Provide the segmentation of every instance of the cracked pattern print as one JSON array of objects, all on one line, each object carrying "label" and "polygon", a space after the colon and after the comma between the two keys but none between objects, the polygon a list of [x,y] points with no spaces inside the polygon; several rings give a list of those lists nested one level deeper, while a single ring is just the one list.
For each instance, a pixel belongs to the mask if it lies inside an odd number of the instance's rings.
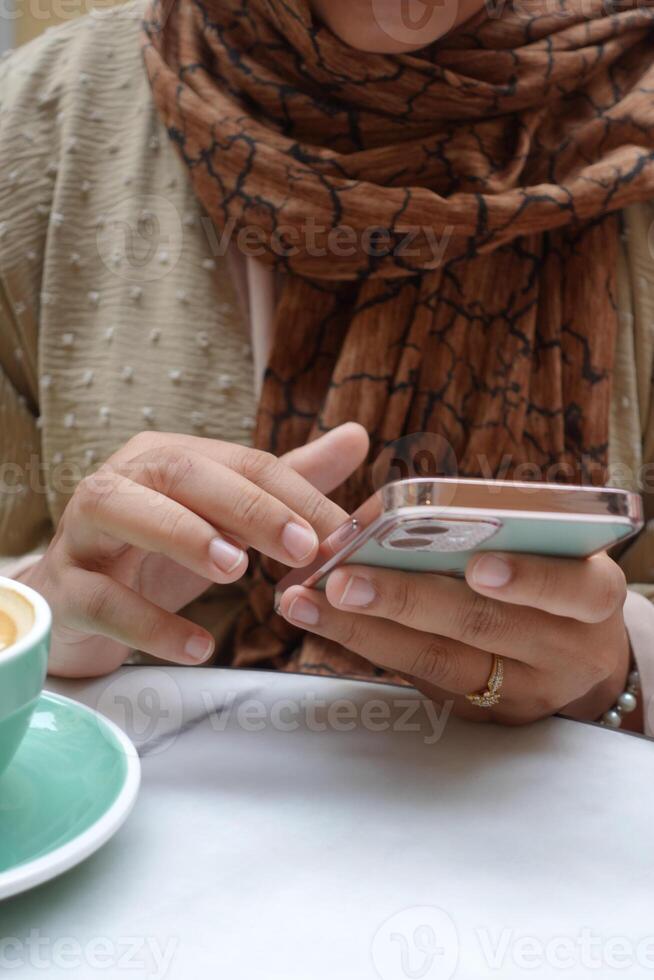
[{"label": "cracked pattern print", "polygon": [[[218,230],[280,271],[275,338],[261,397],[255,444],[279,454],[350,418],[361,422],[372,436],[372,458],[393,439],[412,433],[438,433],[464,476],[503,474],[602,484],[606,472],[612,364],[618,322],[615,292],[620,209],[654,196],[654,0],[529,0],[490,6],[435,44],[411,55],[372,55],[354,51],[312,17],[307,0],[154,0],[144,23],[144,55],[156,105],[188,168],[195,192]],[[256,663],[287,648],[289,633],[271,613],[271,585],[277,570],[264,565],[255,584],[241,662]],[[359,673],[350,659],[326,649],[302,654],[304,666]],[[352,511],[371,490],[366,465],[335,496]]]}]

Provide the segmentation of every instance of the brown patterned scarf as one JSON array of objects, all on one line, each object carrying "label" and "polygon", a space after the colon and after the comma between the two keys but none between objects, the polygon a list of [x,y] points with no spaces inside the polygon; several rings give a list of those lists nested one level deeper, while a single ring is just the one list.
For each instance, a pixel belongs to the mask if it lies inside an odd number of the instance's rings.
[{"label": "brown patterned scarf", "polygon": [[[372,435],[372,454],[397,437],[416,432],[437,433],[451,446],[461,473],[602,482],[605,476],[612,363],[617,326],[615,287],[620,208],[654,196],[654,0],[531,0],[489,7],[445,38],[418,53],[392,56],[357,53],[313,19],[306,0],[155,0],[146,18],[145,60],[158,110],[189,169],[195,192],[218,229],[286,274],[276,313],[276,335],[260,405],[256,444],[279,454],[348,419],[359,420]],[[350,511],[370,492],[364,468],[339,492],[339,502]],[[250,663],[281,649],[266,629],[255,638]],[[255,621],[268,620],[270,587],[254,589]]]}]

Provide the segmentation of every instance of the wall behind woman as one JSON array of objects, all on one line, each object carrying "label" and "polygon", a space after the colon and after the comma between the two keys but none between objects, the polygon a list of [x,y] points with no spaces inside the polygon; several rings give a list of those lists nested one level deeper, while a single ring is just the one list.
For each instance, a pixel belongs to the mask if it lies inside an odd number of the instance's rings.
[{"label": "wall behind woman", "polygon": [[9,49],[28,42],[50,27],[82,15],[89,14],[96,10],[101,10],[121,0],[0,0],[0,53]]}]

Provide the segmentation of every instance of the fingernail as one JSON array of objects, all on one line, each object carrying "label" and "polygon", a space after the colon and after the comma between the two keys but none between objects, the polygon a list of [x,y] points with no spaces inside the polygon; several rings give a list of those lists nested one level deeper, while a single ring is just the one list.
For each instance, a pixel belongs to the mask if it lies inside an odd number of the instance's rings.
[{"label": "fingernail", "polygon": [[195,635],[190,638],[185,645],[184,652],[189,659],[199,662],[204,662],[211,656],[214,646],[213,641],[205,636]]},{"label": "fingernail", "polygon": [[244,551],[220,537],[216,537],[211,542],[209,546],[209,551],[211,559],[223,573],[231,574],[242,563],[246,556]]},{"label": "fingernail", "polygon": [[473,569],[472,576],[473,582],[483,587],[492,588],[497,588],[507,585],[512,576],[512,569],[508,562],[494,555],[487,555],[479,559]]},{"label": "fingernail", "polygon": [[373,602],[377,595],[376,591],[370,582],[361,577],[351,576],[348,581],[339,600],[339,604],[352,607],[363,607],[368,606]]},{"label": "fingernail", "polygon": [[320,617],[320,610],[314,603],[302,597],[297,597],[291,604],[289,610],[288,617],[295,622],[305,625],[314,625],[318,624]]},{"label": "fingernail", "polygon": [[312,554],[318,543],[317,536],[314,531],[291,521],[287,523],[282,533],[282,543],[293,561],[301,562]]}]

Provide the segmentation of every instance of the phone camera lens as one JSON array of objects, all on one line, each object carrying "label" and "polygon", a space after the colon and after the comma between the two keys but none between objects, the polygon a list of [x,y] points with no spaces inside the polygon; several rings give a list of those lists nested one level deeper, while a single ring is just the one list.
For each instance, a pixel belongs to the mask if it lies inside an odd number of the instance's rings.
[{"label": "phone camera lens", "polygon": [[420,538],[410,538],[399,538],[393,539],[388,542],[389,546],[395,549],[404,549],[409,550],[414,549],[426,548],[430,547],[432,543],[430,539]]}]

